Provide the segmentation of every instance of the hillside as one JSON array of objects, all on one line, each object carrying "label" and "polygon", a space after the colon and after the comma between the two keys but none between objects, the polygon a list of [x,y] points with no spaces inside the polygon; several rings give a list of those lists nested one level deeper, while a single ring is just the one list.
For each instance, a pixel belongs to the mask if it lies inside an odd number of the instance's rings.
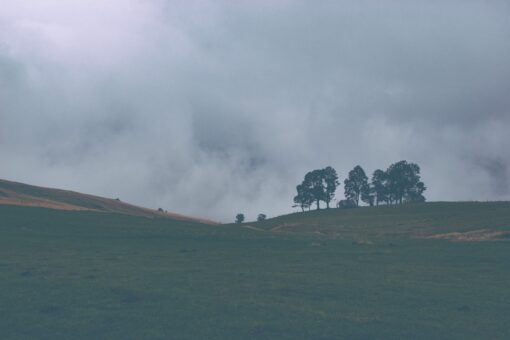
[{"label": "hillside", "polygon": [[123,202],[118,199],[112,199],[70,191],[57,189],[40,187],[11,181],[0,180],[0,205],[9,205],[26,206],[46,208],[59,210],[80,211],[91,211],[117,213],[135,216],[154,217],[170,218],[174,219],[194,221],[209,224],[215,224],[214,222],[203,219],[195,218],[173,213],[163,212],[137,206]]},{"label": "hillside", "polygon": [[307,234],[346,239],[378,239],[386,237],[443,238],[458,240],[485,240],[510,239],[510,202],[435,202],[392,206],[364,207],[353,209],[333,209],[290,214],[278,217],[261,222],[246,223],[242,226],[252,229],[268,231],[274,233],[290,233]]}]

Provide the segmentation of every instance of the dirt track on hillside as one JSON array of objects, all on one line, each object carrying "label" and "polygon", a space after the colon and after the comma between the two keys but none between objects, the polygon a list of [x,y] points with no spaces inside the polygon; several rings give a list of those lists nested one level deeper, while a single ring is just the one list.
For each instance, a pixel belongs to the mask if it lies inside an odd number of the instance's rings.
[{"label": "dirt track on hillside", "polygon": [[427,239],[444,239],[453,241],[458,242],[471,242],[494,241],[510,241],[510,231],[498,231],[485,229],[476,230],[465,232],[455,232],[439,234],[436,234],[425,237]]}]

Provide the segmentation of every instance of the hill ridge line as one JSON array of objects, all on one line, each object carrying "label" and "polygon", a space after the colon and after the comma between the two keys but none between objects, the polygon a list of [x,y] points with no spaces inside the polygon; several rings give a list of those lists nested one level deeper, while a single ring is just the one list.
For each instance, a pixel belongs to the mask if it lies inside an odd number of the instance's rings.
[{"label": "hill ridge line", "polygon": [[28,206],[59,210],[109,212],[137,216],[148,217],[152,218],[156,217],[173,219],[196,222],[206,224],[215,225],[219,223],[203,218],[197,218],[171,212],[161,211],[151,209],[120,201],[119,199],[107,198],[95,195],[77,192],[77,191],[31,185],[19,182],[11,181],[0,179],[0,205],[9,205]]}]

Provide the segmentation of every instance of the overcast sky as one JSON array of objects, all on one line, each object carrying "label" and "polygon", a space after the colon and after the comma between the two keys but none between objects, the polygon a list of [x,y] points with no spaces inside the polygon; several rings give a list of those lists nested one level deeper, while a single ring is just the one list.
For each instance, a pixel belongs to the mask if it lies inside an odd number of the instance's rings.
[{"label": "overcast sky", "polygon": [[[421,165],[427,200],[510,200],[510,3],[506,1],[420,1],[295,1],[33,0],[0,0],[0,178],[97,194],[146,206],[230,222],[238,212],[244,212],[250,221],[260,212],[271,216],[290,212],[295,188],[307,171],[331,165],[336,168],[342,181],[353,166],[360,164],[369,174],[403,158]],[[343,187],[336,194],[343,197]]]}]

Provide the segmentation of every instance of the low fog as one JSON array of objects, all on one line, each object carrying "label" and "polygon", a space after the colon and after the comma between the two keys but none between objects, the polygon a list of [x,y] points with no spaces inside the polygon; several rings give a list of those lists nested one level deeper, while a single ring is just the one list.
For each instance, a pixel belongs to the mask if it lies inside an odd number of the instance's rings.
[{"label": "low fog", "polygon": [[[377,1],[294,1],[32,0],[3,0],[0,9],[0,178],[106,196],[141,205],[228,222],[240,211],[251,221],[261,212],[271,216],[291,212],[295,188],[307,171],[331,165],[336,168],[342,181],[355,165],[362,165],[368,174],[403,158],[421,165],[427,200],[509,200],[510,196],[510,7],[507,1]],[[343,187],[338,188],[337,197],[343,197]]]}]

